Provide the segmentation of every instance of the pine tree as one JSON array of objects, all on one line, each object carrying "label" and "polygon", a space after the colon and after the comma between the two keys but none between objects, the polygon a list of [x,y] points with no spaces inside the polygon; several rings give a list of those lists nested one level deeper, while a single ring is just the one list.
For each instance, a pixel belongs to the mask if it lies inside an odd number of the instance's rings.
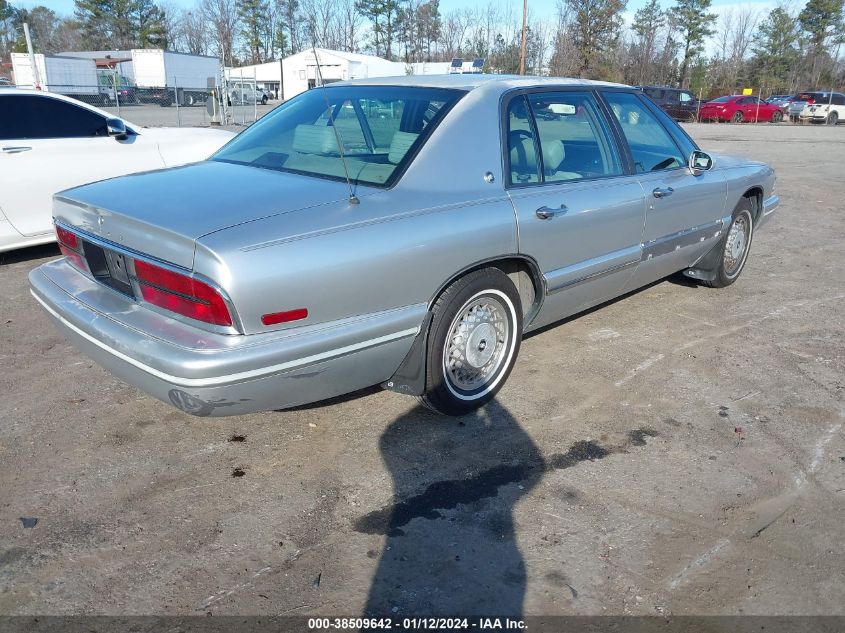
[{"label": "pine tree", "polygon": [[572,33],[579,61],[578,76],[583,77],[599,77],[602,73],[602,65],[607,62],[606,55],[616,44],[622,25],[622,13],[626,6],[625,0],[565,0],[573,16]]},{"label": "pine tree", "polygon": [[775,87],[786,88],[789,84],[789,76],[799,60],[799,52],[796,46],[799,34],[797,23],[784,7],[777,7],[772,10],[767,19],[760,23],[753,45],[753,62],[759,82]]},{"label": "pine tree", "polygon": [[250,63],[257,64],[263,62],[262,53],[263,35],[266,23],[269,19],[269,6],[267,0],[238,0],[237,5],[238,15],[242,25],[242,31],[249,54]]},{"label": "pine tree", "polygon": [[669,15],[673,25],[681,34],[683,43],[683,53],[678,83],[680,87],[685,87],[688,79],[688,73],[691,63],[703,50],[705,39],[714,34],[713,25],[717,16],[708,12],[711,5],[711,0],[676,0],[676,5],[669,10]]},{"label": "pine tree", "polygon": [[808,36],[810,47],[809,55],[811,64],[810,79],[814,87],[818,87],[822,70],[821,66],[825,58],[831,62],[831,57],[826,49],[830,45],[845,43],[845,24],[843,16],[843,6],[845,0],[810,0],[798,16],[799,23]]}]

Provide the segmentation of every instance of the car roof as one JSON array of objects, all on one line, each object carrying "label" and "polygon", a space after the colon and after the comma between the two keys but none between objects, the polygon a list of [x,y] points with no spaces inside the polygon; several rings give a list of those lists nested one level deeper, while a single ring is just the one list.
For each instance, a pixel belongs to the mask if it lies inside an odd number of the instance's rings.
[{"label": "car roof", "polygon": [[544,87],[553,86],[582,87],[592,87],[596,86],[634,88],[621,84],[574,78],[509,75],[477,74],[445,74],[443,75],[417,75],[360,79],[333,83],[329,86],[357,85],[384,86],[399,86],[459,89],[469,91],[483,88],[487,90],[503,92],[517,88]]}]

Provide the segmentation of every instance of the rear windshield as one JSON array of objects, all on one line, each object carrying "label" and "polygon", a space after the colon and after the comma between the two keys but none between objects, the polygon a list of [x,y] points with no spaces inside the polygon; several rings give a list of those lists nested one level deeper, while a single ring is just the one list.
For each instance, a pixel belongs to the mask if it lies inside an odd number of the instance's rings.
[{"label": "rear windshield", "polygon": [[711,100],[710,103],[723,103],[731,101],[734,97],[732,96],[724,96]]},{"label": "rear windshield", "polygon": [[829,98],[829,93],[802,93],[796,97],[796,100],[802,101],[806,101],[815,100],[813,101],[823,100]]},{"label": "rear windshield", "polygon": [[345,178],[343,159],[353,182],[388,187],[404,169],[440,120],[464,93],[456,90],[390,86],[338,86],[310,90],[292,99],[261,119],[220,150],[212,159],[270,169],[341,180]]}]

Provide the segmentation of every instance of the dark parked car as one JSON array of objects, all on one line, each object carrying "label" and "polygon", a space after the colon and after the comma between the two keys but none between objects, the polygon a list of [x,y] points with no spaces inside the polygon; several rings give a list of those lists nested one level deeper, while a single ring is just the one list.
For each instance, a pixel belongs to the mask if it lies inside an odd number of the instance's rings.
[{"label": "dark parked car", "polygon": [[641,88],[645,94],[649,97],[675,120],[682,121],[696,120],[699,106],[699,100],[688,90],[668,87],[650,86],[645,86]]}]

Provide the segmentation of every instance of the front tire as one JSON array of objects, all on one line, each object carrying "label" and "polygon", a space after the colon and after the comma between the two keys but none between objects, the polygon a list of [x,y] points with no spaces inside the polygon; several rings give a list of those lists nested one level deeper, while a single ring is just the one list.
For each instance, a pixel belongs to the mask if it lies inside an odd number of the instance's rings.
[{"label": "front tire", "polygon": [[520,348],[523,322],[519,293],[506,274],[495,268],[485,268],[468,274],[451,284],[433,305],[427,352],[426,387],[420,401],[432,410],[445,415],[461,415],[481,407],[492,399],[507,379],[514,365]]},{"label": "front tire", "polygon": [[826,121],[828,125],[837,125],[838,121],[838,113],[836,112],[831,112],[828,116]]},{"label": "front tire", "polygon": [[742,122],[743,120],[743,113],[739,111],[736,111],[732,116],[731,118],[731,122],[737,124]]},{"label": "front tire", "polygon": [[773,123],[778,123],[782,122],[783,118],[783,113],[780,111],[775,111],[772,116],[772,119],[771,119]]},{"label": "front tire", "polygon": [[726,287],[734,283],[741,273],[747,260],[752,241],[754,224],[750,200],[744,198],[735,212],[731,222],[721,243],[721,255],[716,266],[714,279],[703,282],[714,289]]}]

